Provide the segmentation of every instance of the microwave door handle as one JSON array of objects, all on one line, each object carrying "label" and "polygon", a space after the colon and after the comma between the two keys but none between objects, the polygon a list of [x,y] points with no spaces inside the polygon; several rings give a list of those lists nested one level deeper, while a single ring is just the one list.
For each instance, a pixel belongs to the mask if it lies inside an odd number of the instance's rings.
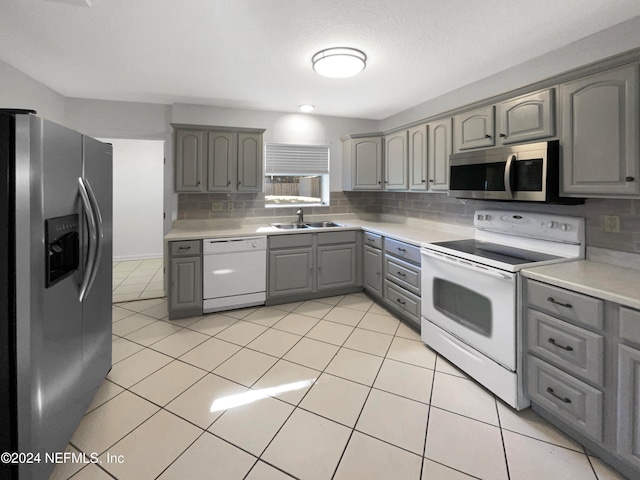
[{"label": "microwave door handle", "polygon": [[508,198],[513,198],[513,194],[512,190],[511,179],[512,163],[516,155],[510,154],[507,159],[506,162],[504,174],[504,180],[505,190]]}]

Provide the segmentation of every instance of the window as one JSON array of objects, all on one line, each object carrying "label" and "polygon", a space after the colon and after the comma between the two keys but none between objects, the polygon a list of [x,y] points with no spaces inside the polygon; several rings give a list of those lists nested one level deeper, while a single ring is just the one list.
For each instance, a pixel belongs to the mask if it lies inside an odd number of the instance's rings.
[{"label": "window", "polygon": [[265,163],[265,206],[280,206],[329,205],[329,146],[307,145],[279,144],[266,144]]}]

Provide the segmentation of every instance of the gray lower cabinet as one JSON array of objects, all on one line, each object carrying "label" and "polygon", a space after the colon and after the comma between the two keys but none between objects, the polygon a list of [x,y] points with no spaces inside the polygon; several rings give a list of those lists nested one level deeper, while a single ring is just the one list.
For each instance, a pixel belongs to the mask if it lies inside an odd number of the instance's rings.
[{"label": "gray lower cabinet", "polygon": [[620,471],[629,478],[640,478],[640,312],[605,300],[526,278],[523,289],[523,314],[525,338],[525,386],[534,410]]},{"label": "gray lower cabinet", "polygon": [[168,310],[170,319],[192,316],[202,314],[203,299],[202,286],[202,274],[201,241],[196,240],[169,242],[169,301]]},{"label": "gray lower cabinet", "polygon": [[346,292],[356,291],[360,286],[359,273],[360,263],[358,259],[359,250],[358,245],[359,231],[344,231],[275,235],[269,237],[268,294],[267,302],[272,304],[295,299],[314,298]]},{"label": "gray lower cabinet", "polygon": [[420,328],[421,292],[421,260],[419,247],[387,237],[384,242],[383,267],[384,274],[383,287],[383,302],[403,318],[410,321],[415,327]]},{"label": "gray lower cabinet", "polygon": [[363,231],[363,238],[364,250],[363,254],[364,258],[363,265],[364,269],[363,276],[363,284],[365,291],[379,298],[383,298],[383,251],[382,253],[383,240],[383,236],[367,231]]}]

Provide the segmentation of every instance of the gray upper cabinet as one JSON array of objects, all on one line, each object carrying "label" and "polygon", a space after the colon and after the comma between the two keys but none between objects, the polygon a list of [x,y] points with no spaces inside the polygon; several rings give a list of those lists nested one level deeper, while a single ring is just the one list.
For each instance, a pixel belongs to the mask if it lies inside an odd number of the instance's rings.
[{"label": "gray upper cabinet", "polygon": [[200,127],[184,125],[173,125],[176,132],[176,154],[175,158],[176,170],[176,192],[260,192],[263,188],[263,165],[262,130],[244,129],[236,129],[225,127]]},{"label": "gray upper cabinet", "polygon": [[235,171],[236,146],[234,140],[233,133],[227,132],[208,132],[207,141],[207,191],[214,192],[230,192],[234,190],[235,176]]},{"label": "gray upper cabinet", "polygon": [[640,191],[638,169],[639,160],[638,139],[638,65],[633,65],[599,73],[561,85],[563,167],[562,196],[614,196],[637,195]]},{"label": "gray upper cabinet", "polygon": [[238,133],[238,180],[237,187],[239,192],[262,192],[263,178],[264,177],[262,143],[262,134],[250,133]]},{"label": "gray upper cabinet", "polygon": [[417,127],[413,128],[408,131],[409,176],[409,189],[413,191],[423,191],[427,190],[429,185],[428,180],[428,125],[422,125]]},{"label": "gray upper cabinet", "polygon": [[429,185],[428,189],[432,191],[447,191],[449,184],[449,158],[452,152],[452,118],[447,118],[442,120],[430,123],[428,126],[428,167]]},{"label": "gray upper cabinet", "polygon": [[453,117],[454,131],[454,151],[457,152],[470,149],[482,147],[489,147],[495,145],[494,125],[495,125],[494,115],[495,107],[492,105],[459,114]]},{"label": "gray upper cabinet", "polygon": [[377,136],[355,138],[348,136],[342,138],[343,144],[343,190],[383,190],[383,185],[382,179],[383,173],[383,137]]},{"label": "gray upper cabinet", "polygon": [[501,144],[508,144],[551,137],[555,136],[555,118],[554,89],[548,89],[543,91],[530,94],[498,104],[498,110],[497,115],[499,120],[498,139]]},{"label": "gray upper cabinet", "polygon": [[176,132],[176,174],[175,179],[176,183],[175,187],[177,192],[199,192],[203,190],[202,179],[204,140],[205,132],[197,130],[180,130]]},{"label": "gray upper cabinet", "polygon": [[389,135],[385,137],[385,179],[384,184],[385,190],[407,190],[409,181],[408,166],[408,134],[406,130]]}]

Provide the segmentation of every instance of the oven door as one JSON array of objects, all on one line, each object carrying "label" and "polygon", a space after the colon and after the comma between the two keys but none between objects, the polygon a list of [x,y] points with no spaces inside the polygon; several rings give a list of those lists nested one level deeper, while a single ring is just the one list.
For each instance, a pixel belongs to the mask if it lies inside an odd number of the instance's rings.
[{"label": "oven door", "polygon": [[448,255],[422,248],[422,317],[443,329],[510,370],[516,371],[516,274],[489,267]]}]

